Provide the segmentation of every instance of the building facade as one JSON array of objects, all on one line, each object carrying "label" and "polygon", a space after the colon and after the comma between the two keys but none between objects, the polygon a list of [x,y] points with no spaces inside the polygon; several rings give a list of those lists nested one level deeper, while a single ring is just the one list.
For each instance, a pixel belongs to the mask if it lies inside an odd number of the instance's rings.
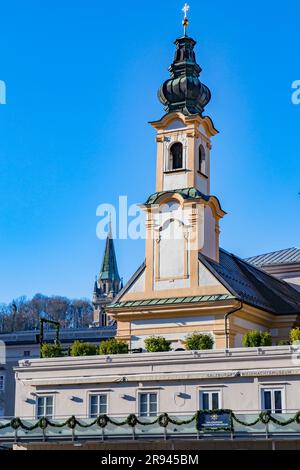
[{"label": "building facade", "polygon": [[[5,348],[5,362],[0,365],[0,416],[14,416],[15,402],[15,376],[14,369],[20,360],[30,360],[40,357],[40,347],[37,336],[39,331],[23,331],[0,335],[0,340],[4,342]],[[116,328],[107,327],[101,328],[65,329],[60,329],[60,341],[63,348],[67,350],[75,340],[79,340],[98,344],[103,340],[108,339],[115,336],[116,332]],[[51,330],[46,330],[44,340],[51,343],[55,338],[55,331]]]},{"label": "building facade", "polygon": [[110,356],[21,360],[16,370],[16,416],[33,419],[39,418],[45,414],[44,406],[48,406],[47,413],[49,418],[57,419],[73,415],[84,418],[90,418],[104,414],[119,417],[135,414],[142,417],[158,416],[163,413],[168,413],[174,416],[189,416],[199,409],[230,409],[239,413],[258,414],[262,409],[281,414],[300,410],[300,374],[299,347],[278,346],[263,348],[238,348],[227,350],[193,351],[184,351],[168,353],[150,353]]}]

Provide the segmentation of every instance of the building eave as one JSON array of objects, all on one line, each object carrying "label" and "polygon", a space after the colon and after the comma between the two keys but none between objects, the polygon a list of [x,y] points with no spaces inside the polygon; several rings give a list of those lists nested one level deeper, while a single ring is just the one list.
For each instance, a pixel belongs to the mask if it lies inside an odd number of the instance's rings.
[{"label": "building eave", "polygon": [[236,299],[233,295],[229,294],[217,294],[215,295],[202,295],[187,297],[188,296],[183,297],[156,298],[141,300],[126,301],[113,304],[109,307],[108,312],[113,312],[123,310],[128,310],[130,311],[135,309],[140,310],[144,310],[148,308],[152,310],[158,308],[169,306],[180,307],[189,306],[193,304],[200,304],[204,303],[207,305],[217,302],[231,301]]},{"label": "building eave", "polygon": [[150,121],[149,123],[152,127],[158,131],[163,130],[174,121],[179,119],[183,122],[186,127],[190,125],[194,126],[198,126],[203,125],[207,132],[211,136],[216,136],[219,132],[215,127],[212,119],[208,116],[203,117],[198,114],[188,116],[180,112],[172,112],[166,114],[160,119],[156,121]]}]

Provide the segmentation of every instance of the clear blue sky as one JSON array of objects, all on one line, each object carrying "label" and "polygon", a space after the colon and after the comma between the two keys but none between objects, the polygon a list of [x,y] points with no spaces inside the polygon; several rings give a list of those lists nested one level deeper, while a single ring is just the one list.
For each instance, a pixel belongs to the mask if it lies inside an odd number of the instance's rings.
[{"label": "clear blue sky", "polygon": [[[155,149],[154,131],[146,122],[161,118],[163,110],[156,96],[157,89],[168,76],[167,69],[173,58],[175,38],[181,35],[181,11],[183,0],[120,1],[84,0],[63,1],[53,0],[11,0],[1,4],[0,55],[0,78],[7,84],[7,105],[0,105],[0,303],[22,295],[30,296],[38,292],[76,297],[89,297],[101,261],[104,243],[96,238],[96,206],[103,202],[116,203],[119,195],[128,195],[130,203],[144,202],[147,196],[155,191]],[[300,3],[288,0],[284,3],[254,1],[248,2],[217,0],[213,3],[191,0],[189,33],[197,40],[197,59],[203,69],[202,80],[212,89],[212,100],[206,110],[221,133],[214,140],[212,156],[212,193],[218,196],[228,214],[222,223],[221,246],[243,257],[300,244],[300,196],[300,107],[291,104],[291,83],[300,78],[299,29]],[[144,241],[117,241],[116,246],[120,272],[126,281],[144,258]]]}]

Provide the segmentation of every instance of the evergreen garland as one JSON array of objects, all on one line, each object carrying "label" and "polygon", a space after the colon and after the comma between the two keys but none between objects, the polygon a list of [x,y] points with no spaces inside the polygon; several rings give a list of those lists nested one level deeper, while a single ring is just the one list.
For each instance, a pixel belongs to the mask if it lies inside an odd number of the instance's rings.
[{"label": "evergreen garland", "polygon": [[200,419],[201,415],[208,414],[221,414],[226,413],[230,415],[230,426],[222,428],[205,428],[206,431],[217,431],[234,432],[234,422],[246,427],[252,427],[260,423],[266,425],[271,422],[282,427],[287,426],[293,423],[300,424],[300,410],[292,417],[286,420],[277,419],[268,411],[261,412],[256,419],[251,422],[247,422],[240,420],[232,410],[216,410],[212,411],[204,410],[199,410],[190,418],[186,420],[179,420],[171,418],[168,413],[163,413],[151,421],[144,421],[134,414],[130,414],[127,418],[121,421],[117,421],[111,418],[106,414],[96,417],[93,421],[88,424],[84,423],[77,419],[74,415],[63,422],[57,423],[46,417],[42,417],[30,426],[26,424],[26,421],[16,417],[3,424],[0,423],[0,430],[10,428],[16,431],[20,428],[26,431],[32,431],[39,428],[44,431],[47,427],[60,428],[67,427],[73,430],[77,427],[82,428],[89,428],[96,425],[103,429],[109,424],[120,427],[127,426],[134,428],[138,425],[145,426],[150,426],[158,423],[160,427],[165,428],[170,424],[178,426],[186,425],[196,421],[196,430],[201,431]]}]

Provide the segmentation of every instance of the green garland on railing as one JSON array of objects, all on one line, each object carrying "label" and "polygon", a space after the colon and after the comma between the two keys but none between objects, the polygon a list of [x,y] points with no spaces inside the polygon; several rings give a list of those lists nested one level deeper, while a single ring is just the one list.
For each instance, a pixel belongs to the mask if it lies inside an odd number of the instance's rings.
[{"label": "green garland on railing", "polygon": [[283,427],[293,423],[300,424],[300,411],[299,411],[292,417],[285,421],[279,420],[277,418],[273,417],[271,413],[267,411],[265,411],[260,413],[257,419],[252,422],[248,423],[241,421],[232,411],[232,418],[239,424],[247,427],[251,427],[254,426],[260,422],[263,424],[269,424],[267,423],[272,422],[275,424]]},{"label": "green garland on railing", "polygon": [[47,427],[62,428],[66,426],[70,429],[74,430],[77,426],[81,428],[89,428],[96,425],[103,429],[109,424],[120,427],[127,425],[134,429],[136,425],[146,426],[150,426],[158,423],[160,427],[165,428],[170,424],[178,426],[186,425],[196,421],[196,429],[201,432],[200,420],[200,416],[204,414],[225,413],[230,414],[230,426],[216,429],[206,427],[205,431],[219,431],[234,432],[234,422],[246,427],[252,427],[260,422],[265,425],[270,422],[283,427],[293,423],[300,424],[300,410],[292,417],[285,421],[276,419],[269,411],[261,412],[257,418],[251,422],[245,422],[239,419],[232,410],[216,410],[212,411],[204,410],[199,410],[190,418],[186,420],[177,420],[170,417],[168,413],[164,413],[160,415],[152,421],[144,421],[134,414],[130,414],[122,421],[116,421],[105,414],[97,417],[88,424],[84,424],[73,415],[62,423],[54,422],[47,417],[43,417],[37,420],[33,425],[29,426],[25,424],[24,420],[18,417],[12,419],[4,424],[0,424],[0,430],[5,429],[10,427],[16,431],[20,428],[26,431],[32,431],[39,428],[44,431]]}]

